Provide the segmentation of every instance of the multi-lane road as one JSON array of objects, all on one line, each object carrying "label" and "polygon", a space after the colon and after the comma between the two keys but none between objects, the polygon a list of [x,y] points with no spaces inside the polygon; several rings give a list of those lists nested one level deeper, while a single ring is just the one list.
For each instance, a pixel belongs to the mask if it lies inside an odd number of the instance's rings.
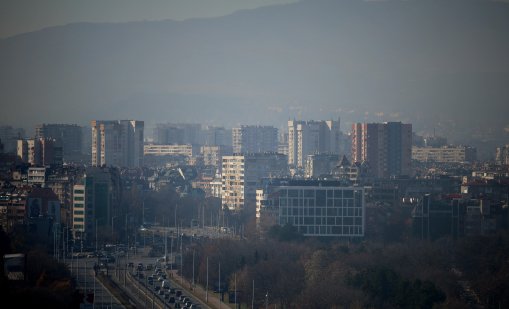
[{"label": "multi-lane road", "polygon": [[[127,301],[131,307],[144,308],[156,308],[160,309],[167,308],[221,308],[219,302],[210,291],[206,294],[204,290],[198,287],[194,288],[194,295],[187,283],[173,271],[158,263],[156,257],[148,257],[149,247],[139,250],[136,255],[132,254],[117,258],[114,263],[107,263],[108,275],[116,284],[117,288],[122,288],[124,297],[123,302]],[[94,269],[94,265],[98,265],[98,258],[88,257],[84,257],[65,260],[77,282],[79,289],[86,295],[90,293],[94,294],[94,302],[86,304],[84,308],[126,308],[120,299],[115,298],[116,293],[108,290],[95,275],[95,271],[105,272],[106,268]],[[169,289],[162,288],[162,282],[157,280],[161,276],[165,276],[169,284]],[[202,297],[208,295],[207,302],[200,300],[197,293]],[[142,264],[143,268],[138,271],[138,264]],[[151,282],[147,279],[151,276],[155,279]],[[157,268],[161,271],[156,274]],[[152,266],[147,269],[148,264]]]},{"label": "multi-lane road", "polygon": [[[65,260],[72,274],[76,281],[78,289],[85,295],[86,305],[85,307],[94,308],[112,308],[116,309],[125,308],[118,299],[115,298],[112,293],[105,288],[95,275],[94,266],[97,261],[97,258],[74,258]],[[93,302],[87,302],[88,295],[93,295]]]}]

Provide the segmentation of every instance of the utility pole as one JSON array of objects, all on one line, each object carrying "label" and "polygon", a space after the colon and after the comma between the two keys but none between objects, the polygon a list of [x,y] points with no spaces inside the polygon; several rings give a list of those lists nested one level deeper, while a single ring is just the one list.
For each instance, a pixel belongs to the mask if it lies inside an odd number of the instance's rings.
[{"label": "utility pole", "polygon": [[222,294],[221,291],[221,274],[220,261],[219,263],[219,280],[218,284],[219,288],[218,287],[219,297],[219,309],[221,309]]},{"label": "utility pole", "polygon": [[207,304],[208,302],[208,257],[207,255],[206,262],[206,286],[205,297]]},{"label": "utility pole", "polygon": [[97,230],[98,221],[99,220],[95,219],[95,250],[97,255],[98,251],[98,245]]}]

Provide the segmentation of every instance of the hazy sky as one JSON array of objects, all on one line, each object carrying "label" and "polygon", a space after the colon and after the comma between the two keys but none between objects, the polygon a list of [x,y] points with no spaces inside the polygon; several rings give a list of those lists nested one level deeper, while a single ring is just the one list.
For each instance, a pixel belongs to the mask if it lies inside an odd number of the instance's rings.
[{"label": "hazy sky", "polygon": [[63,25],[75,22],[119,22],[149,20],[159,20],[168,19],[181,20],[191,18],[223,16],[242,9],[249,9],[267,5],[297,2],[297,0],[9,0],[8,0],[0,0],[0,38],[5,38],[18,34],[38,30],[51,26]]}]

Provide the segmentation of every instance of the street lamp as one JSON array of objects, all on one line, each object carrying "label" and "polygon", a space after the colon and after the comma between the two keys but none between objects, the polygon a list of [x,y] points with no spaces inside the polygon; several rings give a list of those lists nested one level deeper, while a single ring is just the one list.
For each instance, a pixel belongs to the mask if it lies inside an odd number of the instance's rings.
[{"label": "street lamp", "polygon": [[267,309],[268,305],[268,292],[267,290],[265,297],[266,298],[265,305],[265,309]]},{"label": "street lamp", "polygon": [[114,228],[114,219],[118,218],[120,216],[112,216],[111,221],[111,230],[112,240],[113,242]]}]

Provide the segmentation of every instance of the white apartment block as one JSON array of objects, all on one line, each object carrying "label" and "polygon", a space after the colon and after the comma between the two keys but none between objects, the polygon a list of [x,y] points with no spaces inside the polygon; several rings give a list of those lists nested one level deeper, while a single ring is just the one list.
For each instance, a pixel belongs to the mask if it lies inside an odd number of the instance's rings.
[{"label": "white apartment block", "polygon": [[72,230],[74,239],[86,239],[85,232],[86,231],[85,224],[87,223],[86,210],[86,193],[85,195],[86,186],[83,184],[78,184],[73,186],[73,195],[72,218]]},{"label": "white apartment block", "polygon": [[222,166],[222,206],[234,211],[239,211],[245,209],[245,207],[254,207],[256,200],[256,188],[261,178],[274,177],[282,177],[287,175],[287,156],[275,153],[256,153],[254,154],[236,155],[223,157]]}]

